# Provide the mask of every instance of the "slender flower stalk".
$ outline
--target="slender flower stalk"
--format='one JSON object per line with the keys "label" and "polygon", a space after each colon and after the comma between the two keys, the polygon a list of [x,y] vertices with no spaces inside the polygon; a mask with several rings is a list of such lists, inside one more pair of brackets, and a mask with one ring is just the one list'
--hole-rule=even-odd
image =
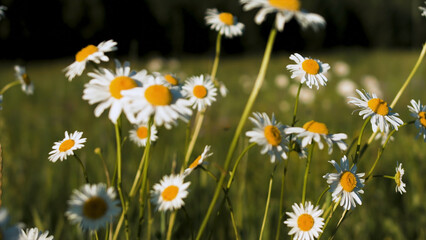
{"label": "slender flower stalk", "polygon": [[177,210],[176,210],[172,212],[169,219],[169,226],[167,232],[166,240],[171,240],[173,226],[175,221],[176,217]]}
{"label": "slender flower stalk", "polygon": [[280,233],[282,225],[282,219],[284,215],[284,211],[283,213],[284,207],[284,198],[285,184],[285,180],[287,171],[288,163],[290,160],[290,153],[289,156],[287,160],[285,161],[284,162],[283,172],[281,186],[280,202],[279,209],[279,215],[277,227],[276,238],[274,239],[279,240],[280,238]]}
{"label": "slender flower stalk", "polygon": [[265,228],[267,216],[269,208],[270,200],[271,196],[271,192],[272,188],[273,180],[274,173],[276,169],[277,165],[275,165],[274,169],[270,177],[269,184],[267,200],[265,208],[264,215],[262,223],[261,231],[260,233],[259,240],[262,240],[263,238],[264,226]]}
{"label": "slender flower stalk", "polygon": [[2,95],[9,89],[17,85],[21,84],[19,80],[14,80],[16,81],[13,81],[4,86],[0,91],[0,95]]}
{"label": "slender flower stalk", "polygon": [[315,145],[315,142],[311,144],[307,160],[304,177],[304,181],[302,193],[302,199],[301,203],[304,204],[306,199],[306,191],[308,175],[309,175],[310,165],[312,158]]}
{"label": "slender flower stalk", "polygon": [[296,97],[295,106],[294,104],[293,118],[291,127],[292,126],[293,128],[296,122],[296,118],[298,107],[299,97],[300,93],[303,83],[299,83],[301,84],[299,85]]}
{"label": "slender flower stalk", "polygon": [[357,143],[355,155],[354,159],[354,163],[352,164],[357,164],[358,161],[360,157],[360,149],[362,138],[363,133],[371,118],[372,117],[368,117],[365,121],[361,128],[358,138]]}
{"label": "slender flower stalk", "polygon": [[226,189],[227,193],[228,192],[230,188],[232,183],[235,176],[236,170],[240,162],[240,161],[247,151],[256,145],[257,143],[254,142],[249,145],[242,151],[240,155],[237,159],[231,172],[230,175]]}
{"label": "slender flower stalk", "polygon": [[86,169],[83,163],[79,157],[74,153],[74,155],[73,155],[79,163],[82,169],[85,179],[86,183],[89,183],[89,180]]}

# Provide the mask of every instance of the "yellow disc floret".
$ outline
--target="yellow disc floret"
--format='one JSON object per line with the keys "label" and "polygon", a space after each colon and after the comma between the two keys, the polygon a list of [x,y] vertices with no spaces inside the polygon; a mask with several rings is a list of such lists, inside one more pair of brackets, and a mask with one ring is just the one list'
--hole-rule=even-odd
{"label": "yellow disc floret", "polygon": [[319,70],[320,70],[320,66],[319,66],[318,62],[312,59],[308,59],[302,62],[302,68],[305,72],[309,74],[314,75],[318,74]]}
{"label": "yellow disc floret", "polygon": [[147,138],[148,134],[148,128],[144,126],[142,126],[138,128],[137,131],[137,135],[139,139],[143,139]]}
{"label": "yellow disc floret", "polygon": [[293,11],[299,11],[300,9],[300,4],[299,0],[269,0],[269,4],[274,7],[284,10]]}
{"label": "yellow disc floret", "polygon": [[395,175],[395,177],[394,175],[395,181],[397,186],[400,187],[401,183],[401,172],[398,170]]}
{"label": "yellow disc floret", "polygon": [[179,191],[179,189],[178,187],[174,185],[170,185],[162,191],[161,195],[163,200],[166,201],[171,201],[175,199]]}
{"label": "yellow disc floret", "polygon": [[384,116],[386,116],[389,112],[389,107],[387,106],[387,102],[379,98],[373,98],[368,101],[368,106],[371,110],[377,114]]}
{"label": "yellow disc floret", "polygon": [[281,143],[282,139],[281,133],[280,132],[278,128],[272,125],[269,125],[264,128],[264,133],[265,137],[269,144],[270,144],[273,146],[277,146]]}
{"label": "yellow disc floret", "polygon": [[107,211],[108,208],[107,204],[103,198],[95,196],[90,198],[84,202],[83,209],[83,215],[88,218],[91,219],[98,219],[104,216]]}
{"label": "yellow disc floret", "polygon": [[355,187],[356,187],[357,183],[357,182],[356,178],[354,174],[348,171],[345,171],[341,176],[340,180],[340,184],[345,191],[348,192],[352,192]]}
{"label": "yellow disc floret", "polygon": [[117,99],[121,99],[122,98],[121,91],[131,89],[137,86],[136,82],[131,78],[126,76],[120,76],[115,78],[110,82],[109,89],[111,96]]}
{"label": "yellow disc floret", "polygon": [[174,86],[178,85],[178,80],[176,78],[169,74],[166,74],[164,77],[167,82]]}
{"label": "yellow disc floret", "polygon": [[303,231],[307,231],[311,230],[314,224],[314,220],[312,216],[309,214],[303,213],[305,214],[302,214],[298,217],[297,222],[299,229]]}
{"label": "yellow disc floret", "polygon": [[172,101],[172,94],[170,90],[165,86],[161,85],[150,85],[146,90],[144,95],[147,101],[151,104],[155,106],[162,106],[169,105]]}
{"label": "yellow disc floret", "polygon": [[75,144],[75,141],[71,139],[68,139],[64,141],[60,144],[59,149],[60,152],[65,152],[72,148]]}
{"label": "yellow disc floret", "polygon": [[426,112],[420,112],[418,113],[419,119],[420,122],[423,127],[426,127]]}
{"label": "yellow disc floret", "polygon": [[193,92],[194,96],[201,99],[206,97],[207,93],[207,89],[202,85],[196,85],[195,87],[194,85]]}
{"label": "yellow disc floret", "polygon": [[232,14],[225,12],[221,13],[219,15],[220,22],[221,21],[227,25],[233,25],[234,23],[234,18]]}
{"label": "yellow disc floret", "polygon": [[98,51],[98,48],[96,46],[92,45],[88,45],[88,46],[80,50],[75,56],[77,62],[81,62],[85,60],[90,55]]}
{"label": "yellow disc floret", "polygon": [[30,85],[31,84],[31,80],[30,80],[28,75],[25,73],[24,72],[21,76],[23,80],[26,85]]}
{"label": "yellow disc floret", "polygon": [[307,131],[320,134],[328,134],[329,132],[327,127],[324,123],[316,122],[312,120],[303,125],[303,128]]}
{"label": "yellow disc floret", "polygon": [[200,160],[202,156],[201,155],[199,156],[190,164],[189,168],[192,169],[198,166],[199,164],[199,160]]}

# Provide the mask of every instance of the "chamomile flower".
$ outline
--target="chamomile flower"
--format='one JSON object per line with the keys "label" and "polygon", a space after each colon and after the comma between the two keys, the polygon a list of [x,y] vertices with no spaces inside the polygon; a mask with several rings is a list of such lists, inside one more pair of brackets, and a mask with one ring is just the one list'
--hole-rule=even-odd
{"label": "chamomile flower", "polygon": [[0,8],[0,20],[2,20],[3,19],[5,15],[5,11],[7,10],[7,7],[3,5],[1,5]]}
{"label": "chamomile flower", "polygon": [[332,200],[336,202],[340,201],[340,206],[349,211],[352,207],[356,207],[356,204],[362,205],[362,202],[360,194],[364,193],[362,189],[364,186],[364,182],[365,180],[361,178],[366,174],[362,173],[356,173],[357,168],[355,163],[351,169],[349,169],[349,162],[346,156],[343,156],[340,161],[340,165],[333,160],[329,161],[336,169],[338,173],[328,173],[322,177],[327,180],[327,182],[330,186],[330,192],[332,192]]}
{"label": "chamomile flower", "polygon": [[[39,229],[35,227],[35,228],[26,229],[26,231],[25,232],[22,228],[21,231],[21,232],[19,236],[19,240],[53,240],[54,238],[53,236],[49,236],[49,232],[47,231],[43,232],[39,231]],[[4,239],[8,239],[10,238],[6,238]]]}
{"label": "chamomile flower", "polygon": [[163,80],[165,84],[171,87],[177,87],[177,88],[181,87],[180,83],[180,79],[174,74],[171,73],[163,74],[159,72],[154,72],[153,75],[154,77],[158,77]]}
{"label": "chamomile flower", "polygon": [[297,240],[313,240],[314,238],[318,238],[319,234],[323,231],[322,229],[324,225],[324,220],[321,216],[323,212],[318,206],[314,206],[311,202],[305,202],[305,205],[296,203],[292,205],[293,212],[285,212],[290,218],[283,222],[291,229],[287,235],[291,235],[295,234],[294,239]]}
{"label": "chamomile flower", "polygon": [[255,17],[255,23],[260,24],[265,20],[265,16],[270,13],[276,13],[275,26],[278,31],[283,31],[285,23],[289,21],[294,17],[301,24],[302,28],[312,27],[315,30],[317,30],[325,25],[325,21],[323,17],[317,14],[312,13],[308,13],[302,10],[301,9],[301,5],[299,0],[240,0],[240,3],[244,5],[243,8],[246,11],[256,8],[260,7],[261,8],[258,12]]}
{"label": "chamomile flower", "polygon": [[95,116],[98,117],[103,113],[105,109],[110,108],[108,118],[115,124],[122,112],[124,112],[129,121],[133,123],[133,114],[129,107],[129,99],[123,98],[122,91],[142,86],[142,82],[153,77],[148,75],[146,70],[142,70],[138,72],[134,71],[131,71],[129,62],[125,62],[123,66],[121,64],[117,59],[115,73],[105,68],[101,68],[92,73],[93,72],[87,74],[92,78],[89,83],[85,84],[85,88],[83,94],[83,99],[88,101],[91,105],[99,103],[98,104],[94,111]]}
{"label": "chamomile flower", "polygon": [[333,150],[333,143],[337,144],[340,150],[344,151],[347,149],[347,145],[344,141],[344,139],[347,139],[347,135],[343,133],[330,134],[328,128],[324,123],[318,122],[312,120],[305,123],[302,128],[298,127],[290,127],[285,129],[284,132],[287,134],[295,134],[296,139],[301,137],[302,141],[301,145],[303,149],[305,147],[309,144],[312,144],[312,140],[317,142],[319,149],[323,149],[324,146],[321,140],[322,137],[328,145],[328,154],[331,154]]}
{"label": "chamomile flower", "polygon": [[238,36],[242,35],[244,27],[244,24],[237,21],[237,18],[232,14],[227,12],[223,12],[219,13],[220,12],[216,9],[207,9],[205,18],[207,25],[210,25],[210,28],[215,30],[219,32],[221,34],[228,38],[233,38],[234,36]]}
{"label": "chamomile flower", "polygon": [[284,133],[285,126],[280,123],[276,121],[274,114],[272,114],[271,120],[266,113],[260,113],[256,112],[252,114],[255,117],[249,117],[250,120],[255,126],[253,130],[246,132],[246,136],[250,137],[249,142],[254,142],[261,146],[262,146],[261,155],[267,153],[270,157],[271,164],[273,163],[278,159],[287,159],[287,153],[289,150],[287,146],[288,141],[287,137]]}
{"label": "chamomile flower", "polygon": [[202,75],[198,76],[193,76],[187,80],[182,88],[184,92],[184,94],[188,97],[190,102],[194,109],[196,109],[199,111],[204,110],[208,106],[212,105],[212,102],[216,101],[217,91],[210,77],[206,77]]}
{"label": "chamomile flower", "polygon": [[[421,16],[422,16],[426,17],[426,8],[421,6],[419,6],[419,10],[421,11]],[[425,3],[426,5],[426,0]]]}
{"label": "chamomile flower", "polygon": [[66,159],[67,159],[67,157],[74,154],[74,151],[83,147],[85,146],[82,144],[86,142],[86,138],[82,138],[82,136],[83,132],[74,131],[76,132],[70,134],[69,135],[67,131],[65,131],[65,138],[62,140],[54,143],[53,150],[48,154],[50,155],[48,159],[53,162],[56,162],[58,159],[62,161]]}
{"label": "chamomile flower", "polygon": [[351,100],[347,103],[350,103],[360,107],[359,115],[365,119],[371,116],[370,123],[371,123],[373,132],[376,132],[378,128],[383,132],[389,132],[389,125],[390,125],[397,130],[399,126],[403,124],[403,122],[399,117],[398,113],[391,113],[392,110],[385,101],[379,98],[373,92],[372,96],[368,93],[364,91],[364,93],[358,90],[355,91],[360,95],[361,99],[353,97],[347,97]]}
{"label": "chamomile flower", "polygon": [[68,203],[69,207],[65,214],[70,221],[74,224],[78,224],[84,230],[97,230],[103,227],[108,223],[112,222],[114,217],[120,213],[119,200],[116,200],[116,194],[114,188],[110,187],[108,188],[103,182],[98,184],[84,184],[79,190],[75,189]]}
{"label": "chamomile flower", "polygon": [[330,69],[329,64],[320,62],[319,60],[305,57],[304,57],[297,53],[290,55],[290,59],[297,63],[295,64],[289,64],[286,68],[292,72],[291,78],[300,78],[302,84],[305,83],[310,88],[315,85],[319,90],[319,85],[325,86],[328,80],[324,74]]}
{"label": "chamomile flower", "polygon": [[[136,125],[135,125],[133,129],[129,131],[130,139],[132,141],[140,147],[146,146],[148,139],[148,124],[145,122],[143,122]],[[150,142],[155,142],[158,138],[157,134],[157,130],[155,126],[156,125],[152,125],[150,131]]]}
{"label": "chamomile flower", "polygon": [[396,169],[395,167],[396,172],[395,177],[394,175],[396,185],[395,190],[396,192],[400,192],[401,196],[404,193],[406,193],[406,189],[405,191],[406,184],[402,181],[402,177],[403,177],[405,171],[404,170],[402,167],[402,163],[401,162],[398,166],[398,163]]}
{"label": "chamomile flower", "polygon": [[29,95],[33,94],[34,88],[33,84],[28,75],[26,72],[26,68],[22,66],[16,65],[14,66],[16,77],[19,81],[20,81],[22,90],[23,91],[28,95]]}
{"label": "chamomile flower", "polygon": [[1,239],[9,239],[14,240],[18,239],[20,232],[20,228],[18,225],[10,226],[9,224],[10,218],[7,209],[3,208],[0,208],[0,235]]}
{"label": "chamomile flower", "polygon": [[189,175],[196,167],[202,164],[203,164],[204,160],[214,154],[210,152],[210,150],[211,146],[207,145],[208,146],[205,146],[203,153],[196,158],[188,167],[189,168],[185,169],[183,174],[185,177]]}
{"label": "chamomile flower", "polygon": [[426,141],[426,105],[422,105],[419,99],[417,103],[413,98],[410,102],[412,106],[408,106],[410,113],[411,111],[411,116],[415,117],[416,119],[415,124],[416,128],[420,131],[416,137],[417,139],[419,136],[423,136],[425,143]]}
{"label": "chamomile flower", "polygon": [[187,197],[188,193],[187,189],[191,183],[189,182],[184,183],[184,175],[173,175],[168,176],[164,176],[161,181],[153,186],[153,190],[151,190],[151,202],[157,205],[157,210],[159,211],[176,210],[182,207],[184,203],[183,199]]}

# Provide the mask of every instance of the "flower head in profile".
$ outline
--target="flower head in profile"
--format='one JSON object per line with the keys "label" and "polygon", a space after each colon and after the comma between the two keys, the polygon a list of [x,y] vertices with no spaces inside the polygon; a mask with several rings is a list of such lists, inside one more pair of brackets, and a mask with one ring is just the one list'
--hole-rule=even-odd
{"label": "flower head in profile", "polygon": [[158,77],[163,80],[164,80],[165,84],[171,87],[181,87],[180,83],[180,79],[174,74],[170,73],[164,74],[164,75],[158,72],[155,72],[153,73],[154,77]]}
{"label": "flower head in profile", "polygon": [[22,90],[23,91],[28,95],[29,95],[33,94],[34,88],[33,84],[28,75],[26,72],[26,68],[22,66],[16,65],[14,66],[16,78],[20,81]]}
{"label": "flower head in profile", "polygon": [[[129,131],[130,140],[132,141],[140,147],[142,147],[146,146],[148,139],[148,123],[144,122],[138,124],[136,124],[133,129]],[[158,138],[157,134],[157,130],[155,126],[156,125],[152,125],[150,131],[150,137],[149,135],[150,142],[155,142]]]}
{"label": "flower head in profile", "polygon": [[308,58],[304,57],[297,53],[290,55],[290,59],[296,62],[296,64],[291,64],[287,65],[287,69],[292,72],[291,78],[300,78],[302,84],[305,83],[310,88],[315,85],[319,90],[319,85],[325,86],[328,80],[324,74],[330,69],[329,64],[322,62],[316,59]]}
{"label": "flower head in profile", "polygon": [[5,11],[7,10],[7,7],[3,5],[1,5],[0,8],[0,20],[2,20],[3,19],[5,15]]}
{"label": "flower head in profile", "polygon": [[364,182],[365,180],[361,178],[366,174],[362,173],[356,173],[357,168],[355,163],[351,169],[349,167],[349,162],[346,156],[343,156],[340,161],[340,165],[333,160],[329,161],[336,169],[338,173],[328,173],[322,177],[327,180],[327,182],[330,186],[330,192],[332,192],[332,200],[336,202],[340,201],[340,206],[349,211],[352,207],[356,207],[356,204],[362,205],[362,202],[360,194],[364,193],[362,189],[364,186]]}
{"label": "flower head in profile", "polygon": [[112,40],[108,40],[100,43],[96,46],[92,45],[89,45],[79,51],[75,56],[75,61],[70,65],[63,70],[66,71],[65,75],[68,79],[70,81],[77,76],[80,76],[83,72],[86,66],[87,62],[91,61],[98,64],[102,61],[107,63],[110,59],[104,53],[114,51],[117,49],[117,42]]}
{"label": "flower head in profile", "polygon": [[185,169],[183,174],[185,177],[189,175],[196,167],[202,164],[203,164],[204,160],[214,154],[210,152],[210,150],[211,146],[207,145],[208,146],[205,146],[203,153],[196,158],[188,167],[189,168]]}
{"label": "flower head in profile", "polygon": [[308,13],[302,10],[301,9],[301,5],[299,0],[240,0],[240,3],[244,5],[243,8],[246,11],[256,8],[261,8],[258,12],[255,17],[255,23],[260,24],[265,20],[265,16],[270,13],[276,13],[275,26],[278,31],[283,31],[285,23],[289,21],[294,17],[301,24],[302,28],[312,27],[314,30],[318,30],[321,27],[325,26],[325,21],[323,17],[317,14],[312,13]]}
{"label": "flower head in profile", "polygon": [[120,213],[119,200],[116,200],[116,194],[114,188],[110,187],[108,188],[103,182],[98,184],[84,184],[79,190],[75,189],[68,203],[68,209],[65,214],[70,221],[74,224],[78,224],[84,230],[97,230],[106,226],[107,223],[111,223],[114,217]]}
{"label": "flower head in profile", "polygon": [[401,196],[404,193],[406,193],[405,186],[406,188],[406,184],[402,181],[402,177],[403,177],[405,171],[404,170],[402,167],[402,163],[398,164],[400,165],[397,164],[397,167],[395,169],[396,172],[394,177],[396,185],[395,190],[396,192],[400,192]]}
{"label": "flower head in profile", "polygon": [[354,97],[347,97],[351,100],[347,103],[353,104],[361,108],[359,110],[359,115],[365,119],[371,116],[370,122],[372,126],[372,131],[375,132],[379,129],[383,132],[388,132],[390,124],[394,129],[398,130],[398,127],[404,123],[399,117],[398,113],[391,113],[392,110],[385,101],[377,97],[374,93],[371,95],[364,91],[364,93],[358,90],[355,91],[360,95],[361,99]]}
{"label": "flower head in profile", "polygon": [[65,138],[62,140],[54,143],[53,150],[48,154],[50,155],[48,159],[53,162],[56,162],[58,159],[62,161],[66,159],[69,155],[74,155],[74,151],[83,147],[85,146],[82,144],[86,142],[86,138],[82,138],[82,136],[83,132],[74,131],[76,132],[70,134],[69,135],[67,131],[65,131]]}
{"label": "flower head in profile", "polygon": [[[36,228],[30,228],[25,230],[21,229],[21,232],[19,236],[19,240],[53,240],[54,238],[53,236],[49,236],[49,232],[47,231],[43,232],[39,231],[39,229],[35,227]],[[9,238],[3,238],[5,239],[9,239]]]}
{"label": "flower head in profile", "polygon": [[222,97],[226,97],[229,91],[224,82],[220,81],[218,81],[218,83],[219,93],[220,93]]}
{"label": "flower head in profile", "polygon": [[228,38],[232,38],[235,36],[241,36],[243,32],[244,26],[244,24],[237,21],[237,19],[233,14],[226,12],[220,12],[216,9],[207,9],[205,18],[207,25],[210,25],[210,28],[215,30],[219,32],[221,35],[226,35],[224,36]]}
{"label": "flower head in profile", "polygon": [[324,220],[321,216],[323,212],[318,206],[314,206],[311,202],[307,201],[304,205],[302,203],[298,204],[296,203],[292,205],[293,212],[285,212],[289,217],[284,223],[291,229],[287,235],[295,235],[294,238],[296,240],[313,240],[314,238],[318,238],[319,234],[323,231],[322,229],[324,225]]}
{"label": "flower head in profile", "polygon": [[266,113],[261,113],[255,112],[252,117],[249,118],[250,120],[255,126],[253,130],[246,132],[246,136],[250,138],[248,142],[254,142],[261,146],[262,146],[261,155],[267,153],[270,157],[271,164],[273,163],[278,159],[287,159],[287,153],[289,150],[287,146],[288,141],[288,137],[284,133],[285,126],[280,123],[276,121],[274,114],[272,114],[271,120]]}
{"label": "flower head in profile", "polygon": [[187,197],[188,193],[187,189],[191,183],[189,182],[184,183],[184,175],[173,175],[168,176],[164,176],[161,181],[153,186],[153,190],[151,190],[151,202],[157,205],[157,210],[159,211],[176,210],[181,208],[185,204],[183,199]]}
{"label": "flower head in profile", "polygon": [[417,103],[413,98],[410,102],[412,106],[408,106],[409,110],[414,118],[416,118],[415,124],[416,128],[420,131],[416,137],[417,138],[421,135],[426,143],[426,105],[422,105],[419,99]]}
{"label": "flower head in profile", "polygon": [[0,207],[0,237],[3,237],[1,239],[12,239],[10,240],[18,239],[20,233],[20,229],[22,229],[17,225],[10,226],[10,217],[6,208],[2,207],[1,209]]}
{"label": "flower head in profile", "polygon": [[184,94],[188,97],[190,102],[194,109],[196,109],[199,111],[204,110],[207,106],[211,106],[212,102],[216,101],[217,91],[210,77],[206,77],[203,75],[198,76],[193,76],[187,80],[182,88],[184,92]]}
{"label": "flower head in profile", "polygon": [[[421,11],[421,16],[422,16],[426,17],[426,7],[419,6],[419,10]],[[426,5],[426,0],[425,3]]]}

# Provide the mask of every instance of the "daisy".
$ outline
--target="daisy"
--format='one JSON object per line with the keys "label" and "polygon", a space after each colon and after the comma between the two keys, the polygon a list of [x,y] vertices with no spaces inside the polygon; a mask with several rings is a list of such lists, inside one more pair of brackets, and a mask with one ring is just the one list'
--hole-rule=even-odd
{"label": "daisy", "polygon": [[304,57],[297,53],[290,55],[289,58],[297,63],[295,64],[289,64],[286,68],[292,72],[291,79],[300,78],[302,84],[306,82],[306,85],[310,88],[315,85],[319,90],[319,84],[325,86],[328,80],[324,74],[330,69],[329,64],[322,62],[316,59],[308,58]]}
{"label": "daisy", "polygon": [[26,72],[26,68],[22,66],[16,65],[14,67],[16,76],[17,78],[20,82],[22,87],[22,91],[23,91],[28,95],[29,95],[33,94],[34,88],[32,81],[29,78]]}
{"label": "daisy", "polygon": [[206,159],[212,155],[214,154],[210,152],[210,150],[211,146],[207,145],[208,146],[205,146],[203,153],[196,158],[188,167],[189,168],[185,169],[183,174],[185,177],[189,175],[195,168],[203,163],[205,159]]}
{"label": "daisy", "polygon": [[86,142],[86,138],[81,138],[83,133],[84,132],[80,132],[76,131],[73,133],[69,135],[67,131],[65,133],[65,138],[62,140],[54,143],[53,150],[48,154],[50,155],[48,159],[52,162],[56,162],[58,159],[62,161],[68,158],[67,157],[67,156],[74,155],[73,151],[81,148],[85,146],[82,144]]}
{"label": "daisy", "polygon": [[[129,131],[130,139],[131,140],[140,147],[146,146],[148,139],[148,125],[145,121],[134,126],[134,129],[133,129]],[[155,142],[157,139],[157,130],[155,126],[156,125],[152,125],[150,131],[150,142]]]}
{"label": "daisy", "polygon": [[345,156],[343,156],[340,162],[340,166],[333,160],[329,161],[336,169],[338,173],[328,173],[322,177],[327,180],[327,182],[330,186],[330,192],[332,192],[332,200],[336,202],[340,201],[340,206],[343,206],[344,209],[349,210],[353,207],[356,207],[356,202],[358,205],[362,205],[361,194],[365,193],[362,189],[364,186],[364,179],[360,179],[366,174],[362,173],[356,173],[357,166],[355,163],[351,169],[349,169],[349,162]]}
{"label": "daisy", "polygon": [[415,125],[418,130],[419,128],[419,132],[416,138],[420,136],[423,136],[425,143],[426,141],[426,105],[422,105],[419,99],[417,104],[413,98],[410,102],[412,106],[408,106],[410,113],[411,111],[411,116],[415,117],[416,118]]}
{"label": "daisy", "polygon": [[314,207],[311,202],[306,202],[304,207],[302,203],[298,204],[296,203],[292,205],[293,212],[285,212],[290,218],[283,222],[292,230],[287,234],[291,235],[295,234],[294,239],[297,240],[312,240],[319,237],[319,233],[323,231],[322,229],[324,225],[324,218],[320,217],[323,212],[318,206]]}
{"label": "daisy", "polygon": [[[48,236],[50,232],[46,231],[43,233],[37,228],[36,227],[34,228],[26,229],[26,231],[25,231],[21,229],[21,232],[19,236],[19,240],[52,240],[55,238],[52,236]],[[7,239],[9,238],[4,238]]]}
{"label": "daisy", "polygon": [[133,123],[133,116],[131,111],[130,111],[128,99],[123,98],[122,90],[132,89],[133,88],[142,86],[142,82],[153,77],[148,75],[146,70],[142,70],[138,72],[134,71],[131,71],[129,62],[125,62],[123,66],[121,64],[117,59],[115,73],[105,68],[101,68],[93,73],[88,73],[89,76],[93,78],[89,83],[85,84],[85,88],[83,94],[83,99],[88,101],[91,105],[99,103],[94,111],[95,116],[98,117],[103,113],[105,109],[110,108],[108,118],[116,125],[117,120],[123,111],[128,119]]}
{"label": "daisy", "polygon": [[270,119],[266,113],[260,113],[257,112],[253,113],[254,117],[249,117],[250,121],[256,126],[253,130],[246,132],[246,136],[250,138],[249,142],[254,142],[261,146],[262,145],[261,154],[269,153],[271,163],[274,163],[276,159],[287,159],[287,154],[285,153],[289,151],[287,146],[288,140],[286,136],[283,131],[285,126],[280,123],[276,121],[274,114],[272,114],[272,119]]}
{"label": "daisy", "polygon": [[180,89],[172,87],[165,83],[164,79],[161,77],[157,77],[153,78],[150,78],[145,81],[143,87],[138,87],[133,89],[122,91],[123,96],[132,103],[129,105],[132,110],[132,112],[135,116],[135,122],[148,122],[149,118],[153,116],[155,125],[160,126],[164,125],[166,128],[170,129],[172,125],[176,125],[177,118],[187,121],[191,115],[190,102],[184,98]]}
{"label": "daisy", "polygon": [[370,122],[371,122],[373,132],[376,132],[378,128],[382,132],[388,132],[390,123],[397,131],[399,126],[403,124],[403,122],[399,117],[398,113],[391,113],[392,110],[385,101],[379,98],[373,92],[372,96],[368,93],[364,91],[364,95],[361,91],[357,90],[356,91],[362,99],[360,99],[353,97],[347,97],[352,100],[348,102],[357,106],[361,108],[359,114],[361,117],[363,114],[363,120],[371,116]]}
{"label": "daisy", "polygon": [[98,46],[89,45],[79,51],[75,56],[75,62],[70,65],[63,70],[67,72],[65,75],[68,79],[70,81],[77,76],[80,76],[83,72],[88,61],[91,61],[98,64],[102,61],[107,63],[110,59],[103,53],[114,51],[117,49],[117,42],[111,40],[101,42]]}
{"label": "daisy", "polygon": [[[421,16],[422,16],[426,17],[426,8],[424,7],[419,6],[419,10],[421,11]],[[425,3],[426,5],[426,0]]]}
{"label": "daisy", "polygon": [[241,36],[243,32],[244,27],[244,23],[237,22],[237,18],[233,15],[232,14],[227,12],[223,12],[219,13],[217,9],[207,9],[206,14],[205,20],[207,25],[210,25],[210,28],[215,30],[219,32],[221,35],[226,35],[224,36],[228,38],[232,38],[235,36]]}
{"label": "daisy", "polygon": [[10,226],[9,224],[10,218],[7,209],[3,208],[0,208],[0,235],[1,239],[18,239],[18,237],[20,233],[20,228],[18,225]]}
{"label": "daisy", "polygon": [[331,154],[333,150],[333,143],[336,143],[340,149],[340,150],[345,151],[347,148],[347,144],[342,140],[347,139],[347,135],[343,133],[330,134],[328,128],[324,123],[318,122],[312,120],[305,123],[302,128],[298,127],[290,127],[285,129],[284,132],[287,134],[296,134],[295,137],[298,138],[302,138],[302,142],[301,144],[302,148],[306,147],[308,144],[312,144],[312,140],[318,143],[319,149],[323,149],[324,146],[321,140],[322,137],[327,144],[329,148],[328,150],[328,154]]}
{"label": "daisy", "polygon": [[211,106],[212,102],[216,101],[217,90],[214,85],[210,77],[205,77],[202,75],[198,76],[193,76],[187,80],[182,88],[184,92],[184,94],[188,97],[190,102],[194,109],[196,109],[199,111],[204,110],[207,106]]}
{"label": "daisy", "polygon": [[106,184],[100,183],[91,185],[87,184],[83,185],[79,190],[75,189],[68,203],[69,207],[65,214],[72,223],[77,224],[84,230],[97,230],[103,227],[108,223],[112,222],[114,217],[120,213],[120,207],[116,206],[121,202],[119,200],[115,200],[116,196],[115,190],[111,187],[107,188]]}
{"label": "daisy", "polygon": [[158,72],[154,72],[153,75],[154,77],[158,77],[162,79],[166,85],[170,86],[171,87],[180,87],[180,81],[178,77],[174,74],[169,73],[164,75]]}
{"label": "daisy", "polygon": [[402,167],[402,162],[401,164],[400,162],[399,167],[397,163],[397,165],[396,169],[395,167],[396,173],[394,177],[396,185],[395,190],[397,192],[399,191],[401,195],[404,193],[406,193],[405,186],[406,188],[406,184],[402,181],[402,177],[403,177],[405,171],[404,170]]}
{"label": "daisy", "polygon": [[224,82],[220,81],[218,83],[219,93],[220,93],[222,97],[226,97],[229,91]]}
{"label": "daisy", "polygon": [[302,26],[302,28],[312,27],[315,30],[317,30],[325,25],[325,21],[322,16],[312,13],[308,13],[305,11],[301,10],[301,8],[299,0],[240,0],[240,3],[244,5],[243,9],[246,11],[256,8],[260,7],[261,8],[258,12],[255,17],[255,23],[260,24],[265,20],[265,16],[270,13],[276,13],[275,26],[278,31],[283,31],[285,23],[289,21],[294,17]]}
{"label": "daisy", "polygon": [[184,183],[184,175],[173,175],[168,176],[164,176],[161,181],[153,186],[153,190],[151,190],[151,202],[157,205],[157,210],[161,211],[174,210],[181,208],[184,204],[183,199],[187,197],[188,193],[187,189],[191,183],[189,182]]}

